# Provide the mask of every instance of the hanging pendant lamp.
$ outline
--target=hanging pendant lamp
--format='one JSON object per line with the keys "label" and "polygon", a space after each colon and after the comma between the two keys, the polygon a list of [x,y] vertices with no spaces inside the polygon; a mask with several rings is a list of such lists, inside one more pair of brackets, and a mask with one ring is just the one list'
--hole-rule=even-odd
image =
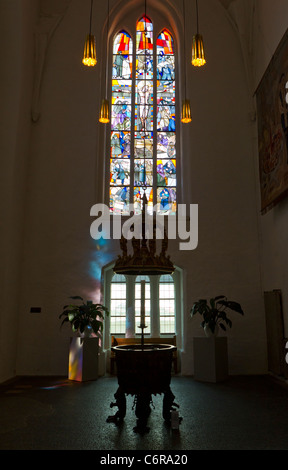
{"label": "hanging pendant lamp", "polygon": [[191,122],[192,118],[191,117],[191,113],[190,100],[186,99],[185,98],[182,102],[182,107],[181,120],[183,123],[187,123]]}
{"label": "hanging pendant lamp", "polygon": [[95,36],[91,34],[92,15],[93,7],[93,0],[91,0],[90,17],[90,24],[89,33],[86,37],[86,39],[84,47],[84,53],[83,57],[82,62],[85,66],[95,66],[97,62],[96,55],[96,43]]}
{"label": "hanging pendant lamp", "polygon": [[184,70],[185,90],[185,98],[182,102],[181,122],[183,123],[187,123],[191,122],[191,113],[190,102],[191,101],[186,98],[186,45],[185,47],[186,42],[186,38],[185,17],[185,0],[183,0],[183,9],[184,29]]}
{"label": "hanging pendant lamp", "polygon": [[99,122],[104,123],[109,123],[110,119],[109,118],[109,102],[107,99],[103,99],[101,105],[100,111]]}
{"label": "hanging pendant lamp", "polygon": [[206,61],[205,59],[204,48],[203,38],[201,34],[199,34],[199,30],[198,11],[198,0],[196,0],[196,4],[197,26],[197,34],[193,36],[192,45],[192,62],[191,60],[192,65],[199,67],[205,65]]}
{"label": "hanging pendant lamp", "polygon": [[[104,100],[103,98],[101,105],[99,118],[99,122],[104,124],[109,123],[110,120],[109,115],[109,102],[107,98],[105,98]],[[109,16],[110,12],[109,5],[109,0],[108,1],[108,5],[107,24],[107,32],[106,37],[107,51],[108,49],[108,41],[109,21]],[[106,93],[107,91],[107,64],[106,62],[105,75],[105,83]]]}

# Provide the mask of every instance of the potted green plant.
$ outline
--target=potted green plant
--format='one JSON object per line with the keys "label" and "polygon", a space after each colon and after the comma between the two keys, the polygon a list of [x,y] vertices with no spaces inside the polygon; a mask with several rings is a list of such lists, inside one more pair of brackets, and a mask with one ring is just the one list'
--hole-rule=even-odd
{"label": "potted green plant", "polygon": [[105,315],[109,315],[109,312],[107,308],[101,304],[96,303],[96,304],[91,301],[84,301],[82,297],[78,296],[72,296],[71,299],[76,300],[80,300],[83,302],[79,305],[70,304],[65,306],[63,312],[59,315],[59,319],[63,318],[62,321],[61,326],[66,323],[69,322],[74,332],[78,332],[82,336],[90,336],[93,332],[97,337],[103,330],[103,322]]}
{"label": "potted green plant", "polygon": [[64,306],[63,312],[59,315],[59,319],[62,319],[61,326],[66,323],[70,324],[73,331],[78,333],[78,336],[74,336],[70,339],[69,356],[68,379],[78,381],[95,380],[98,378],[99,346],[99,337],[103,330],[103,323],[105,312],[108,316],[109,313],[107,308],[101,304],[96,304],[91,301],[84,301],[82,297],[73,295],[70,299],[82,301],[80,305],[71,304]]}
{"label": "potted green plant", "polygon": [[227,300],[227,297],[221,295],[210,299],[208,303],[208,299],[201,299],[194,303],[190,311],[190,316],[193,317],[198,313],[204,318],[201,324],[207,336],[217,335],[218,329],[218,325],[222,330],[226,331],[226,326],[232,327],[232,321],[227,317],[226,310],[228,309],[236,312],[242,315],[244,315],[241,305],[237,302]]}

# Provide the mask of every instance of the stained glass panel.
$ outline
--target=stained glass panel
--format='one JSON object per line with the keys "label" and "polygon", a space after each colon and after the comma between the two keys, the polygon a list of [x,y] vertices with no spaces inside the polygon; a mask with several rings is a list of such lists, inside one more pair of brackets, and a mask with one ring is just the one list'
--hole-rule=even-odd
{"label": "stained glass panel", "polygon": [[145,50],[149,50],[152,51],[153,49],[153,25],[151,21],[147,16],[143,16],[138,22],[137,24],[136,39],[136,55],[145,53]]}
{"label": "stained glass panel", "polygon": [[[142,132],[146,138],[141,139],[135,138],[135,157],[153,158],[153,141],[148,142],[149,136],[151,140],[153,128],[153,26],[148,17],[143,16],[137,24],[136,39],[136,78],[135,101],[135,131]],[[135,160],[134,170],[135,172],[134,182],[135,186],[140,185],[153,185],[153,164],[151,168],[151,162],[145,161]]]}
{"label": "stained glass panel", "polygon": [[131,134],[132,90],[133,56],[133,43],[129,34],[122,30],[115,38],[113,44],[112,73],[111,117],[110,165],[110,212],[127,214],[127,206],[130,201],[130,178]]}
{"label": "stained glass panel", "polygon": [[131,128],[131,105],[127,104],[125,100],[119,99],[118,98],[113,106],[112,104],[111,115],[111,126],[112,130],[130,130]]}
{"label": "stained glass panel", "polygon": [[127,205],[129,204],[130,194],[129,186],[120,187],[116,186],[115,187],[111,186],[110,186],[110,208],[111,212],[115,213],[124,214],[129,214]]}
{"label": "stained glass panel", "polygon": [[162,131],[175,131],[175,106],[170,106],[162,105],[160,104],[157,108],[157,130]]}
{"label": "stained glass panel", "polygon": [[157,208],[158,212],[163,213],[167,213],[171,214],[176,212],[176,188],[158,187],[157,190]]}
{"label": "stained glass panel", "polygon": [[172,187],[176,186],[176,160],[157,160],[157,185],[160,186],[165,186]]}
{"label": "stained glass panel", "polygon": [[126,55],[114,55],[113,58],[112,74],[112,78],[127,79],[131,79],[132,77],[132,70],[133,56],[129,55],[125,56]]}
{"label": "stained glass panel", "polygon": [[157,55],[165,55],[174,54],[174,42],[172,37],[170,33],[166,30],[163,30],[159,35],[156,42],[157,46]]}
{"label": "stained glass panel", "polygon": [[[142,198],[144,193],[144,189],[145,188],[137,186],[139,187],[134,187],[134,197],[135,211],[136,213],[140,213],[142,209]],[[148,186],[145,190],[146,195],[148,203],[147,212],[150,214],[154,213],[153,212],[153,188]]]}
{"label": "stained glass panel", "polygon": [[130,153],[131,149],[130,148],[131,136],[130,132],[126,132],[121,131],[117,132],[112,132],[111,135],[111,157],[114,158],[130,158]]}
{"label": "stained glass panel", "polygon": [[152,159],[146,160],[148,159],[139,159],[135,160],[134,161],[134,185],[137,186],[152,186],[153,178],[153,161]]}
{"label": "stained glass panel", "polygon": [[175,137],[175,133],[173,132],[158,132],[157,137],[157,159],[174,158],[174,160],[176,156]]}
{"label": "stained glass panel", "polygon": [[[154,43],[153,34],[153,25],[149,17],[142,17],[136,24],[136,53],[133,57],[133,43],[129,34],[124,31],[117,34],[113,43],[111,111],[110,174],[110,211],[129,216],[128,207],[130,202],[135,202],[135,212],[139,214],[142,209],[142,198],[145,191],[148,202],[148,213],[153,214],[153,207],[157,202],[157,212],[164,214],[172,214],[176,212],[176,147],[175,96],[175,69],[174,42],[170,33],[166,30],[162,31]],[[110,333],[126,334],[126,277],[113,276],[111,287],[111,310]],[[172,276],[161,276],[159,288],[160,333],[175,333],[175,307],[174,283]],[[135,328],[136,334],[140,313],[140,282],[141,276],[135,280]],[[145,303],[146,333],[150,333],[150,283],[147,277]],[[155,43],[156,50],[152,51]]]}
{"label": "stained glass panel", "polygon": [[110,184],[114,186],[120,186],[118,185],[126,186],[130,184],[130,162],[127,158],[126,160],[113,159],[112,161],[111,159],[110,170],[111,168]]}
{"label": "stained glass panel", "polygon": [[157,104],[162,105],[175,105],[175,82],[171,81],[158,81],[157,92]]}
{"label": "stained glass panel", "polygon": [[134,138],[134,158],[153,158],[153,132],[136,132]]}
{"label": "stained glass panel", "polygon": [[113,45],[113,54],[116,55],[116,54],[131,55],[133,54],[133,43],[131,38],[129,34],[124,31],[121,31],[115,38]]}
{"label": "stained glass panel", "polygon": [[112,104],[116,104],[115,103],[118,99],[125,100],[126,100],[127,103],[131,103],[132,91],[132,81],[130,80],[121,80],[113,79],[112,82]]}
{"label": "stained glass panel", "polygon": [[146,130],[148,131],[152,131],[153,129],[153,106],[149,105],[136,105],[135,108],[135,131],[141,132],[141,131],[145,132]]}
{"label": "stained glass panel", "polygon": [[159,34],[156,43],[157,67],[157,144],[157,210],[161,213],[166,213],[173,214],[176,210],[176,132],[175,105],[175,67],[174,42],[170,33],[166,29]]}
{"label": "stained glass panel", "polygon": [[136,79],[144,78],[152,80],[153,78],[153,55],[152,51],[146,50],[146,54],[138,54],[136,57]]}
{"label": "stained glass panel", "polygon": [[[153,203],[157,205],[158,211],[162,213],[174,213],[176,209],[176,150],[175,89],[175,67],[174,42],[170,33],[166,29],[158,35],[156,42],[156,63],[153,63],[153,24],[148,17],[143,16],[136,24],[136,48],[135,63],[133,63],[133,43],[129,34],[123,31],[116,35],[113,45],[111,116],[110,189],[110,207],[112,211],[127,213],[127,206],[128,202],[134,202],[140,210],[142,206],[141,198],[145,187],[148,200],[149,214],[153,212]],[[153,95],[153,91],[157,90],[157,96]],[[157,134],[153,133],[153,129],[157,129]],[[153,202],[153,193],[155,198]]]}
{"label": "stained glass panel", "polygon": [[175,59],[173,55],[171,56],[166,56],[162,53],[159,54],[161,55],[157,55],[157,79],[160,80],[166,80],[171,81],[175,80]]}
{"label": "stained glass panel", "polygon": [[143,105],[148,104],[152,105],[153,103],[153,81],[149,80],[137,80],[136,83],[136,92],[135,103],[137,104],[141,104]]}

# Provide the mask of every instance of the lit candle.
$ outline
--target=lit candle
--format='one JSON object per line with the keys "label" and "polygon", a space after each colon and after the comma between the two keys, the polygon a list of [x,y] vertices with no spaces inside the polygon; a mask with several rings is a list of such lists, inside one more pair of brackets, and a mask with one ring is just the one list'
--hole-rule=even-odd
{"label": "lit candle", "polygon": [[145,280],[141,280],[141,326],[144,327],[145,325]]}

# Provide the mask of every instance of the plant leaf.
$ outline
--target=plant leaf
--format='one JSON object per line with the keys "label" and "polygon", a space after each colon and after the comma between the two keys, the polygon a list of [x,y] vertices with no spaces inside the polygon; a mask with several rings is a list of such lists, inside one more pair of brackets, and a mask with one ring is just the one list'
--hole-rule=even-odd
{"label": "plant leaf", "polygon": [[218,303],[236,312],[242,314],[240,315],[244,315],[244,313],[242,309],[240,304],[238,302],[232,301],[227,301],[221,300],[223,301],[219,301]]}
{"label": "plant leaf", "polygon": [[223,299],[227,298],[223,295],[218,295],[220,296],[216,296],[215,299],[216,303],[219,299]]}

